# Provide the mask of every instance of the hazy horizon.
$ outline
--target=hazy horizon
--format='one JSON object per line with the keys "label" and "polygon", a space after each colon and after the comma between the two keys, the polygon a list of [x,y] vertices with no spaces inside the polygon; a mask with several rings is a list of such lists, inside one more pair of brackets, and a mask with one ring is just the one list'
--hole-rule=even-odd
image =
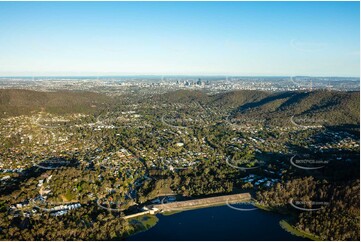
{"label": "hazy horizon", "polygon": [[55,75],[50,75],[52,74],[46,75],[1,75],[0,73],[0,78],[55,78],[70,77],[83,78],[87,77],[94,78],[120,77],[155,77],[159,78],[176,77],[204,77],[204,78],[208,77],[213,78],[217,77],[222,78],[230,78],[235,77],[248,78],[246,77],[253,78],[257,77],[264,78],[273,78],[280,77],[278,78],[301,77],[305,77],[326,78],[354,78],[356,79],[361,77],[359,76],[340,76],[310,75],[295,75],[291,76],[287,75],[240,75],[210,74],[203,74],[199,75],[195,74],[168,74],[164,75],[158,74],[108,74],[110,75],[103,74],[95,75],[89,74]]}

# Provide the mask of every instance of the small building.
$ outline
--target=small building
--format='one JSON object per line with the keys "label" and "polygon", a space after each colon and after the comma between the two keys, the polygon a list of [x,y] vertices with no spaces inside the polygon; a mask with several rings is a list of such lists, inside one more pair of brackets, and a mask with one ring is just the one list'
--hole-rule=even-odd
{"label": "small building", "polygon": [[172,202],[176,201],[176,197],[172,196],[168,197],[167,201],[168,199],[168,202]]}
{"label": "small building", "polygon": [[161,202],[159,198],[155,199],[151,201],[153,204],[159,204]]}

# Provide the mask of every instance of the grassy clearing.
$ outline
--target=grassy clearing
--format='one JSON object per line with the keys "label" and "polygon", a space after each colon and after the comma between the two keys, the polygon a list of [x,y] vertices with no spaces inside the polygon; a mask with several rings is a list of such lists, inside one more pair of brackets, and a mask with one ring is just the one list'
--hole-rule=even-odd
{"label": "grassy clearing", "polygon": [[271,212],[273,210],[270,208],[257,203],[256,201],[254,204],[254,206],[262,210]]}
{"label": "grassy clearing", "polygon": [[137,217],[136,217],[132,219],[128,220],[131,225],[133,229],[129,231],[127,237],[147,230],[151,228],[156,225],[159,219],[154,215],[145,215]]}
{"label": "grassy clearing", "polygon": [[169,211],[162,213],[162,215],[167,216],[173,215],[179,213],[183,212],[185,210],[179,210],[177,211]]}
{"label": "grassy clearing", "polygon": [[282,228],[288,232],[296,236],[302,237],[305,238],[312,240],[318,241],[322,240],[321,238],[317,236],[310,233],[308,233],[304,231],[302,231],[293,226],[288,222],[285,220],[281,220],[279,223]]}

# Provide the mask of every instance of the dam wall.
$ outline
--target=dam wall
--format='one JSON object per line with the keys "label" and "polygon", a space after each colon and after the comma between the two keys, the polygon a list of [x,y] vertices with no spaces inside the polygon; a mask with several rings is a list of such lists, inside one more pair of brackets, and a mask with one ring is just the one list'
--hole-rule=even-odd
{"label": "dam wall", "polygon": [[148,206],[152,209],[159,210],[159,212],[164,212],[182,210],[193,209],[218,205],[223,205],[229,203],[229,204],[233,203],[250,201],[252,196],[248,193],[239,193],[241,194],[236,194],[220,196],[213,197],[207,198],[196,199],[184,201],[172,202],[173,203],[159,204]]}

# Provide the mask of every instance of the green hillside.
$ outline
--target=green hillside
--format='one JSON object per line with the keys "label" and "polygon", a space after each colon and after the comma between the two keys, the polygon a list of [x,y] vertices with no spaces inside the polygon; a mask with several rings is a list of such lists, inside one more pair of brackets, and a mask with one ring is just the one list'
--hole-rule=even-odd
{"label": "green hillside", "polygon": [[86,113],[92,112],[98,109],[106,106],[106,104],[111,102],[110,98],[101,94],[89,92],[73,92],[67,91],[45,92],[15,89],[0,89],[0,117],[16,115],[28,114],[32,112],[42,110],[58,114],[79,112]]}

